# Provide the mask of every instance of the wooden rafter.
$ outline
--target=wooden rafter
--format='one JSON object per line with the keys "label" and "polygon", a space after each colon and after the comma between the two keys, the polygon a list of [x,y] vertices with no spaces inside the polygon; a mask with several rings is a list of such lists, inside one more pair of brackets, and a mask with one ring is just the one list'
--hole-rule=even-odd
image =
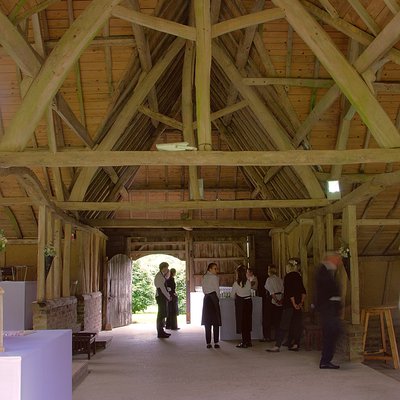
{"label": "wooden rafter", "polygon": [[[214,43],[213,46],[213,57],[223,70],[225,71],[240,93],[248,102],[259,119],[264,128],[269,134],[276,147],[280,150],[288,150],[293,149],[293,147],[282,128],[265,105],[251,87],[249,87],[241,82],[242,77],[223,50]],[[310,168],[299,167],[296,171],[300,178],[312,197],[319,197],[323,196],[321,188]]]}
{"label": "wooden rafter", "polygon": [[22,103],[7,130],[0,144],[0,149],[5,150],[23,150],[44,113],[45,109],[49,104],[61,85],[70,69],[88,44],[109,16],[113,7],[118,4],[119,0],[94,0],[76,20],[64,35],[57,46],[49,56],[35,79],[32,83]]}
{"label": "wooden rafter", "polygon": [[[132,96],[127,102],[121,111],[118,117],[96,149],[96,152],[99,151],[111,150],[137,111],[139,107],[153,86],[184,45],[183,39],[177,38],[159,61],[151,70],[140,82]],[[96,168],[87,168],[80,173],[71,192],[70,200],[82,200],[89,185],[91,180],[96,172]]]}
{"label": "wooden rafter", "polygon": [[286,16],[290,24],[294,27],[296,31],[314,52],[326,69],[355,108],[381,147],[400,147],[400,137],[396,128],[380,104],[375,98],[364,81],[344,57],[327,34],[315,20],[304,8],[298,0],[273,0],[273,3],[285,10]]}

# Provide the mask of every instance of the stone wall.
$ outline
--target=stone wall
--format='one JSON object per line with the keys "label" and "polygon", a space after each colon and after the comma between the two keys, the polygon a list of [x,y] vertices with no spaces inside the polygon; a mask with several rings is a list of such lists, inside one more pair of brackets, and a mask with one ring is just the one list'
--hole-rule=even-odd
{"label": "stone wall", "polygon": [[79,326],[77,323],[77,301],[76,297],[65,297],[60,299],[46,300],[42,302],[32,302],[33,320],[33,330],[52,329],[72,329],[73,332],[80,331]]}
{"label": "stone wall", "polygon": [[92,292],[94,293],[83,294],[78,296],[77,315],[77,320],[80,325],[81,330],[91,332],[97,332],[101,331],[102,327],[102,296],[101,292]]}
{"label": "stone wall", "polygon": [[347,360],[353,362],[363,362],[362,348],[363,328],[361,325],[353,325],[346,321],[343,324],[343,333],[337,345],[337,353],[339,353]]}

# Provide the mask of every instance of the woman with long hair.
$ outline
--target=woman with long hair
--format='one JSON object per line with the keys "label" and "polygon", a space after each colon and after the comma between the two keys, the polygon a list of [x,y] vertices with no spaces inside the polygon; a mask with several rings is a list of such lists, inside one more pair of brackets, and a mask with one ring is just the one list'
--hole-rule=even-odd
{"label": "woman with long hair", "polygon": [[239,265],[236,270],[236,280],[232,286],[231,297],[235,299],[236,332],[242,335],[242,342],[235,347],[244,348],[252,347],[251,337],[252,323],[252,309],[251,284],[248,278],[246,266],[242,265]]}
{"label": "woman with long hair", "polygon": [[220,348],[219,341],[219,328],[221,325],[221,316],[219,302],[219,286],[218,269],[216,263],[210,263],[204,276],[203,279],[202,287],[204,295],[202,315],[202,319],[201,324],[205,326],[206,346],[208,349],[212,347],[211,342],[213,332],[214,348]]}

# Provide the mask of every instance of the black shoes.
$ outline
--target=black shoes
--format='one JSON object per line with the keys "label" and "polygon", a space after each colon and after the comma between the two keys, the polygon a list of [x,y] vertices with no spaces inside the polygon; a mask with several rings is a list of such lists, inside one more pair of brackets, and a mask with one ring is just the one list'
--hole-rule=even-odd
{"label": "black shoes", "polygon": [[220,347],[220,346],[217,342],[215,345],[214,343],[214,348],[219,349]]}
{"label": "black shoes", "polygon": [[280,352],[280,347],[276,346],[274,346],[274,347],[266,349],[267,352],[272,352],[277,353],[275,352]]}
{"label": "black shoes", "polygon": [[211,344],[207,344],[206,348],[208,349],[212,348],[212,345]]}
{"label": "black shoes", "polygon": [[319,368],[322,369],[338,369],[341,367],[338,365],[336,365],[330,362],[324,364],[320,364]]}
{"label": "black shoes", "polygon": [[164,332],[162,332],[158,334],[157,337],[160,338],[168,338],[172,335],[171,334]]}
{"label": "black shoes", "polygon": [[298,352],[299,350],[299,346],[297,345],[293,345],[293,346],[288,348],[288,350]]}
{"label": "black shoes", "polygon": [[252,343],[241,343],[235,346],[238,348],[247,348],[252,347]]}

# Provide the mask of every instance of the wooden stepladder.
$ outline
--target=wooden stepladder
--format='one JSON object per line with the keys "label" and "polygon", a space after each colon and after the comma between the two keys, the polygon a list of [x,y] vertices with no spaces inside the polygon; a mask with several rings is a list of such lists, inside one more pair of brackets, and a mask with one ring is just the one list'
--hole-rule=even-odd
{"label": "wooden stepladder", "polygon": [[[364,326],[363,341],[364,360],[381,360],[388,361],[392,360],[394,369],[399,369],[399,357],[391,312],[391,309],[397,308],[393,306],[380,306],[378,307],[370,307],[362,309],[361,316],[361,322]],[[365,349],[367,335],[369,322],[369,318],[373,316],[379,317],[380,324],[381,342],[382,347],[378,351],[372,352],[366,352]],[[386,329],[388,333],[390,347],[391,353],[388,352],[386,340]],[[385,327],[385,321],[386,323],[386,328]]]}

